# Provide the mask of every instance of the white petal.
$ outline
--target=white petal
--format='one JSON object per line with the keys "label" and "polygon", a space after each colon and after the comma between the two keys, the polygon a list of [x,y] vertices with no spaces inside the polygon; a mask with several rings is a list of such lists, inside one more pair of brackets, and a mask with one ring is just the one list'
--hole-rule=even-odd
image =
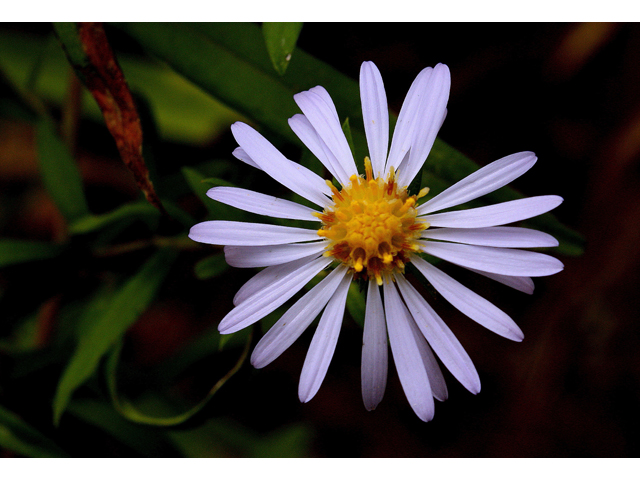
{"label": "white petal", "polygon": [[527,248],[554,247],[558,246],[558,241],[552,236],[542,232],[535,230],[517,227],[487,227],[485,228],[470,228],[466,229],[454,228],[446,228],[428,229],[423,232],[421,238],[440,240],[476,245],[509,248]]}
{"label": "white petal", "polygon": [[522,250],[508,249],[469,245],[427,241],[420,242],[422,251],[450,262],[461,266],[504,275],[534,277],[551,275],[557,273],[563,269],[563,264],[555,258],[544,254]]}
{"label": "white petal", "polygon": [[394,282],[384,282],[384,305],[390,344],[393,357],[402,386],[408,401],[417,416],[425,422],[430,421],[434,415],[434,402],[427,372],[412,329],[409,322],[413,321],[410,316],[397,291]]}
{"label": "white petal", "polygon": [[534,281],[529,277],[501,275],[482,271],[465,267],[469,270],[479,274],[527,294],[532,294],[534,291]]}
{"label": "white petal", "polygon": [[198,242],[216,245],[271,245],[318,240],[320,238],[315,230],[276,225],[230,221],[207,221],[196,224],[190,229],[189,238]]}
{"label": "white petal", "polygon": [[481,228],[502,225],[519,221],[537,216],[552,210],[562,203],[563,199],[559,196],[547,195],[520,199],[483,207],[427,215],[420,217],[434,227],[471,228]]}
{"label": "white petal", "polygon": [[285,275],[281,276],[253,295],[246,301],[241,302],[222,319],[218,327],[219,331],[224,334],[236,332],[254,323],[275,310],[303,288],[305,284],[331,262],[322,256],[314,260],[308,261],[297,269],[292,269]]}
{"label": "white petal", "polygon": [[307,118],[301,114],[297,114],[290,118],[288,122],[291,128],[299,138],[341,184],[346,186],[349,182],[349,176],[342,165],[324,142],[319,136]]}
{"label": "white petal", "polygon": [[252,160],[250,156],[240,147],[237,147],[232,153],[232,155],[236,158],[249,165],[259,170],[261,170],[260,166]]}
{"label": "white petal", "polygon": [[334,294],[341,282],[347,274],[347,267],[341,264],[308,292],[289,309],[258,342],[251,356],[251,364],[256,368],[262,368],[270,363],[285,351],[304,331],[313,321],[318,314],[325,306]]}
{"label": "white petal", "polygon": [[373,62],[363,62],[360,72],[360,92],[364,125],[374,177],[378,177],[383,174],[386,160],[389,140],[389,120],[387,100],[382,78],[379,71]]}
{"label": "white petal", "polygon": [[319,221],[313,214],[315,210],[297,203],[245,189],[233,187],[214,187],[207,191],[207,196],[215,200],[249,212],[279,218],[296,219],[300,220]]}
{"label": "white petal", "polygon": [[417,115],[414,120],[416,124],[413,130],[410,154],[408,161],[403,163],[398,172],[398,184],[402,186],[409,185],[423,165],[432,147],[445,115],[448,100],[451,81],[449,69],[445,64],[437,64],[432,74],[422,93]]}
{"label": "white petal", "polygon": [[[348,176],[350,176],[358,173],[351,151],[339,121],[336,116],[335,111],[335,107],[331,101],[329,96],[319,95],[317,89],[322,87],[316,87],[316,90],[305,91],[294,95],[294,99],[319,136],[324,142],[340,163]],[[331,103],[326,103],[328,99]]]}
{"label": "white petal", "polygon": [[364,405],[367,410],[374,410],[382,399],[386,388],[388,368],[388,351],[387,334],[383,306],[379,289],[375,280],[371,279],[368,284],[363,339],[361,373],[362,393]]}
{"label": "white petal", "polygon": [[340,124],[339,116],[336,109],[335,105],[330,95],[323,86],[317,86],[308,90],[320,96],[329,107],[334,118]]}
{"label": "white petal", "polygon": [[[268,267],[259,272],[250,279],[238,290],[233,299],[233,304],[237,306],[245,301],[255,295],[261,294],[263,290],[267,288],[272,284],[290,275],[292,271],[299,270],[303,271],[314,260],[320,256],[317,254],[309,254],[306,256],[289,262]],[[251,247],[242,247],[246,249]]]}
{"label": "white petal", "polygon": [[515,341],[521,341],[524,337],[522,331],[508,315],[489,302],[421,258],[415,256],[411,258],[414,264],[437,291],[457,309],[479,324],[500,335]]}
{"label": "white petal", "polygon": [[526,172],[535,164],[537,158],[533,152],[519,152],[495,161],[471,174],[445,190],[441,193],[418,207],[418,213],[421,215],[462,204],[494,191],[506,185]]}
{"label": "white petal", "polygon": [[406,304],[418,327],[436,354],[458,381],[473,394],[477,394],[480,390],[480,379],[471,359],[453,333],[434,310],[409,282],[401,275],[396,275],[397,283]]}
{"label": "white petal", "polygon": [[298,394],[301,402],[306,403],[314,397],[321,385],[325,377],[336,346],[342,323],[348,290],[353,276],[351,273],[343,277],[337,289],[329,301],[324,311],[309,347],[301,373]]}
{"label": "white petal", "polygon": [[305,167],[286,158],[269,142],[253,128],[241,122],[236,122],[231,127],[234,137],[240,146],[258,166],[274,179],[297,194],[318,205],[325,207],[330,203],[328,198],[332,193],[323,179]]}
{"label": "white petal", "polygon": [[433,396],[440,401],[445,401],[448,397],[448,392],[445,380],[439,365],[434,355],[425,338],[414,322],[410,317],[409,325],[411,328],[424,365],[427,373]]}
{"label": "white petal", "polygon": [[398,116],[393,135],[385,170],[385,176],[389,173],[391,165],[396,170],[410,150],[413,137],[413,131],[416,123],[415,119],[418,114],[422,96],[432,74],[434,68],[428,67],[421,71],[413,82],[406,96]]}
{"label": "white petal", "polygon": [[320,254],[327,245],[326,241],[292,244],[260,246],[225,246],[224,250],[226,261],[229,265],[239,268],[247,268],[264,267],[282,264],[315,254]]}

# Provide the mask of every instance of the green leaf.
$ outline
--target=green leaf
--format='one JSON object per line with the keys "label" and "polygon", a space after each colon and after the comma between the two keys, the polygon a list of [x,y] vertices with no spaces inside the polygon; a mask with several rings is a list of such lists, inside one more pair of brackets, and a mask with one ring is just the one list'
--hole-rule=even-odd
{"label": "green leaf", "polygon": [[262,31],[267,49],[274,68],[280,75],[284,75],[291,59],[299,35],[302,28],[302,22],[264,22],[262,25]]}
{"label": "green leaf", "polygon": [[309,457],[311,451],[313,432],[309,425],[298,423],[283,426],[274,431],[258,433],[232,420],[222,418],[208,421],[204,425],[192,430],[172,430],[168,434],[186,457],[232,457],[255,458],[304,458]]}
{"label": "green leaf", "polygon": [[164,432],[152,428],[130,423],[107,403],[86,399],[73,401],[69,404],[67,412],[86,423],[92,425],[105,432],[125,445],[142,455],[149,457],[177,457],[178,453]]}
{"label": "green leaf", "polygon": [[170,268],[176,256],[176,251],[169,249],[161,249],[145,263],[138,273],[128,280],[120,290],[114,295],[113,299],[101,315],[95,319],[95,323],[85,330],[79,341],[75,351],[59,382],[53,404],[54,421],[57,425],[74,391],[94,373],[100,360],[124,334],[146,308],[155,296]]}
{"label": "green leaf", "polygon": [[359,158],[356,155],[351,129],[348,116],[344,121],[342,125],[342,129],[344,133],[346,138],[352,154],[356,160],[358,167],[363,167],[365,161],[358,162]]}
{"label": "green leaf", "polygon": [[90,62],[84,50],[78,34],[77,24],[73,22],[53,22],[53,26],[56,34],[63,45],[71,62],[78,67],[83,67],[89,65]]}
{"label": "green leaf", "polygon": [[183,167],[182,172],[188,184],[192,190],[205,206],[208,211],[210,216],[217,219],[226,218],[232,218],[239,220],[245,215],[243,211],[234,208],[209,198],[206,193],[209,189],[215,186],[234,186],[226,181],[215,178],[207,178],[197,170],[189,167]]}
{"label": "green leaf", "polygon": [[290,90],[274,77],[252,64],[239,58],[226,48],[213,42],[190,26],[182,24],[129,23],[117,25],[137,40],[143,47],[169,64],[173,68],[195,84],[207,91],[230,107],[243,114],[250,114],[250,118],[259,118],[261,123],[286,133],[287,138],[292,140],[296,138],[288,127],[287,118],[298,112]]}
{"label": "green leaf", "polygon": [[1,406],[0,407],[0,446],[15,453],[29,457],[67,457],[66,453],[61,449],[51,440],[25,422],[17,415],[13,412]]}
{"label": "green leaf", "polygon": [[55,127],[51,122],[42,118],[38,123],[36,129],[39,163],[41,175],[44,185],[62,214],[70,222],[90,214],[84,194],[81,176],[74,160],[64,143],[55,132]]}
{"label": "green leaf", "polygon": [[224,255],[219,253],[205,258],[199,261],[194,268],[194,273],[198,279],[203,280],[213,278],[218,276],[227,270],[229,267],[225,260]]}
{"label": "green leaf", "polygon": [[362,327],[364,327],[364,322],[366,305],[363,292],[357,282],[352,282],[349,287],[346,304],[346,308],[353,319],[357,323]]}
{"label": "green leaf", "polygon": [[123,416],[130,421],[141,424],[157,426],[175,426],[184,423],[198,413],[206,406],[216,393],[241,367],[247,358],[253,335],[249,334],[243,350],[238,359],[231,369],[219,380],[215,383],[208,393],[201,401],[191,408],[184,412],[176,415],[166,416],[153,416],[142,412],[126,399],[118,394],[117,381],[117,368],[120,356],[121,344],[114,348],[108,360],[106,372],[107,378],[107,383],[114,408]]}
{"label": "green leaf", "polygon": [[8,239],[0,239],[0,267],[15,264],[52,258],[58,256],[64,248],[60,245],[44,242]]}
{"label": "green leaf", "polygon": [[80,218],[71,223],[69,227],[70,232],[76,234],[82,234],[102,229],[118,221],[127,220],[143,219],[147,221],[157,222],[160,214],[156,208],[145,201],[125,204],[107,213],[99,215],[88,215]]}

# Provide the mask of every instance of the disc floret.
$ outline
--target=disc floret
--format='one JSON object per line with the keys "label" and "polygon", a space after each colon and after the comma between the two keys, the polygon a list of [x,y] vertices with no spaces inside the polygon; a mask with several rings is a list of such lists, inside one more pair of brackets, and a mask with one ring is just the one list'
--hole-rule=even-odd
{"label": "disc floret", "polygon": [[398,186],[393,167],[385,181],[382,177],[374,178],[370,161],[368,156],[365,160],[365,176],[351,175],[349,184],[338,190],[331,182],[327,181],[332,191],[333,205],[317,215],[323,224],[317,234],[331,241],[324,254],[344,263],[360,278],[375,278],[380,286],[386,273],[402,273],[411,253],[418,251],[417,240],[429,224],[417,218],[416,201],[428,193],[428,188],[423,189],[416,195],[409,195],[406,186]]}

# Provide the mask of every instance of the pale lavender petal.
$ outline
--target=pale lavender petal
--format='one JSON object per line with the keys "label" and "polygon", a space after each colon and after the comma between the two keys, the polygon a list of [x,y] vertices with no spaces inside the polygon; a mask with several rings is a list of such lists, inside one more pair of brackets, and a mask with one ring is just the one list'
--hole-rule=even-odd
{"label": "pale lavender petal", "polygon": [[217,201],[249,212],[278,218],[282,218],[314,221],[318,221],[317,217],[312,214],[317,211],[303,205],[283,199],[259,193],[247,189],[232,187],[214,187],[207,191],[207,196]]}
{"label": "pale lavender petal", "polygon": [[468,268],[472,268],[492,273],[504,275],[534,277],[551,275],[557,273],[563,269],[563,264],[555,258],[544,254],[522,250],[497,248],[480,246],[428,241],[420,241],[421,249],[424,252],[455,264]]}
{"label": "pale lavender petal", "polygon": [[520,152],[495,161],[469,175],[418,207],[418,214],[422,215],[454,206],[462,204],[494,191],[506,185],[526,172],[535,164],[537,158],[533,152]]}
{"label": "pale lavender petal", "polygon": [[501,275],[482,271],[466,267],[469,270],[501,283],[524,293],[531,294],[533,293],[535,288],[533,280],[529,277],[514,276],[506,275]]}
{"label": "pale lavender petal", "polygon": [[258,166],[274,179],[297,194],[318,205],[326,208],[330,203],[331,190],[323,179],[305,167],[286,158],[269,142],[253,128],[241,122],[236,122],[231,127],[234,137],[240,146]]}
{"label": "pale lavender petal", "polygon": [[293,131],[299,138],[339,182],[343,185],[349,184],[349,176],[344,169],[343,165],[339,162],[335,156],[319,136],[307,118],[301,114],[297,114],[290,118],[288,123]]}
{"label": "pale lavender petal", "polygon": [[542,232],[535,230],[517,227],[487,227],[485,228],[444,228],[428,229],[423,232],[421,238],[484,246],[510,248],[527,248],[554,247],[558,246],[558,241],[552,236]]}
{"label": "pale lavender petal", "polygon": [[413,131],[416,123],[415,119],[419,112],[420,105],[422,96],[432,74],[434,68],[428,67],[421,71],[413,82],[406,96],[402,106],[395,126],[390,149],[385,169],[385,176],[389,172],[392,165],[396,171],[403,160],[409,153],[413,136]]}
{"label": "pale lavender petal", "polygon": [[412,318],[408,323],[411,328],[424,365],[428,376],[432,394],[436,399],[442,402],[448,398],[448,391],[444,377],[436,359],[424,336],[418,328]]}
{"label": "pale lavender petal", "polygon": [[413,286],[401,275],[396,275],[397,284],[405,302],[418,327],[433,350],[447,368],[461,384],[473,394],[477,394],[480,390],[480,379],[471,359],[453,333],[433,309]]}
{"label": "pale lavender petal", "polygon": [[409,185],[423,165],[432,147],[444,117],[448,100],[451,81],[449,69],[445,64],[437,64],[422,92],[417,114],[414,120],[416,124],[413,130],[410,153],[408,161],[404,162],[398,173],[398,184],[402,186]]}
{"label": "pale lavender petal", "polygon": [[412,262],[438,292],[456,308],[470,318],[486,328],[506,338],[516,341],[521,341],[524,337],[522,331],[508,315],[489,302],[421,258],[413,255]]}
{"label": "pale lavender petal", "polygon": [[252,160],[248,154],[240,147],[237,147],[232,153],[232,155],[236,158],[249,165],[259,170],[261,170],[260,166]]}
{"label": "pale lavender petal", "polygon": [[[243,301],[230,311],[221,321],[218,327],[219,333],[226,334],[236,332],[254,323],[270,313],[283,304],[300,290],[318,273],[329,265],[330,260],[322,257],[310,261],[306,258],[306,263],[296,269],[291,268],[287,274],[278,278],[251,296],[249,301]],[[290,266],[296,263],[291,262]]]}
{"label": "pale lavender petal", "polygon": [[306,403],[314,397],[321,385],[325,377],[336,346],[342,323],[348,290],[353,276],[352,273],[344,276],[335,292],[329,301],[320,320],[309,347],[301,373],[298,392],[300,401]]}
{"label": "pale lavender petal", "polygon": [[262,368],[270,363],[285,351],[304,331],[312,322],[329,301],[344,278],[347,274],[347,266],[340,265],[301,298],[279,319],[257,344],[251,356],[251,364],[256,368]]}
{"label": "pale lavender petal", "polygon": [[344,170],[349,176],[358,174],[356,166],[349,146],[341,126],[335,115],[335,105],[326,103],[328,95],[324,96],[319,95],[316,90],[298,93],[294,95],[294,99],[319,136],[341,164]]}
{"label": "pale lavender petal", "polygon": [[[317,259],[321,255],[311,253],[306,256],[300,258],[289,262],[268,267],[259,272],[247,281],[236,293],[233,299],[233,304],[236,306],[244,302],[252,296],[260,294],[262,290],[268,287],[273,283],[287,277],[292,271],[306,268],[313,260]],[[241,247],[244,248],[251,248],[249,247]]]}
{"label": "pale lavender petal", "polygon": [[412,319],[400,297],[393,282],[389,281],[384,283],[384,306],[391,350],[400,381],[408,401],[414,411],[419,418],[426,422],[433,418],[435,409],[432,392],[426,368],[424,363],[411,326]]}
{"label": "pale lavender petal", "polygon": [[190,229],[189,238],[198,242],[216,245],[271,245],[318,240],[320,238],[315,230],[276,225],[230,221],[207,221],[196,224]]}
{"label": "pale lavender petal", "polygon": [[523,220],[537,216],[552,210],[562,203],[563,199],[558,196],[548,195],[520,199],[483,207],[427,215],[419,217],[429,223],[433,227],[470,228],[479,228],[503,225]]}
{"label": "pale lavender petal", "polygon": [[388,368],[388,351],[387,334],[383,307],[379,287],[373,278],[368,283],[363,339],[361,372],[362,394],[365,407],[369,411],[375,409],[382,399],[386,388]]}
{"label": "pale lavender petal", "polygon": [[337,110],[333,101],[330,95],[324,87],[320,86],[316,86],[308,90],[314,93],[321,97],[324,101],[329,107],[332,114],[335,120],[340,124],[339,116]]}
{"label": "pale lavender petal", "polygon": [[360,91],[364,126],[374,177],[378,177],[383,174],[386,160],[389,140],[389,120],[387,100],[382,78],[379,71],[373,62],[363,62],[360,72]]}
{"label": "pale lavender petal", "polygon": [[260,246],[225,246],[224,250],[226,262],[233,267],[242,268],[266,267],[285,263],[315,254],[320,255],[327,245],[325,240],[317,242],[276,245]]}

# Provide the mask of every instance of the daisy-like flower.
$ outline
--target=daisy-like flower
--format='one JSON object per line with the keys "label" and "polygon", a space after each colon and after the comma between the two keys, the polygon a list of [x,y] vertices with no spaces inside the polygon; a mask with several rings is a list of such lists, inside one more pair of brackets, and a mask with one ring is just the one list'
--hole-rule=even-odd
{"label": "daisy-like flower", "polygon": [[442,402],[448,396],[445,381],[435,356],[473,394],[480,392],[480,380],[471,359],[445,323],[404,276],[405,266],[410,262],[445,299],[471,319],[498,334],[515,341],[523,340],[523,332],[507,314],[422,258],[421,253],[432,255],[529,294],[534,288],[531,277],[551,275],[562,270],[562,263],[549,255],[520,249],[558,246],[556,239],[539,231],[503,225],[537,216],[553,209],[563,201],[559,196],[537,196],[479,208],[438,212],[462,204],[500,188],[528,171],[537,160],[532,152],[515,153],[487,165],[420,205],[428,189],[412,194],[406,188],[421,170],[445,117],[450,85],[449,68],[442,64],[422,70],[412,84],[401,109],[390,146],[388,108],[381,74],[371,61],[361,66],[360,85],[363,117],[370,158],[365,158],[363,175],[359,173],[328,91],[319,86],[293,96],[302,112],[289,119],[290,127],[340,184],[340,188],[284,156],[258,132],[238,121],[230,128],[239,145],[233,156],[259,169],[319,208],[313,208],[241,188],[217,187],[207,191],[210,198],[243,210],[271,217],[310,221],[310,228],[229,221],[208,221],[195,225],[190,232],[191,240],[224,246],[226,260],[231,266],[245,268],[266,267],[243,285],[234,298],[234,307],[219,324],[220,333],[229,334],[252,325],[288,301],[321,271],[333,267],[325,277],[293,304],[261,339],[252,353],[251,364],[261,369],[282,354],[322,312],[301,371],[299,399],[307,403],[318,391],[333,355],[341,327],[350,283],[358,279],[368,282],[362,352],[361,374],[363,402],[369,411],[381,402],[387,381],[388,343],[407,399],[420,420],[430,421],[434,414],[434,397]]}

